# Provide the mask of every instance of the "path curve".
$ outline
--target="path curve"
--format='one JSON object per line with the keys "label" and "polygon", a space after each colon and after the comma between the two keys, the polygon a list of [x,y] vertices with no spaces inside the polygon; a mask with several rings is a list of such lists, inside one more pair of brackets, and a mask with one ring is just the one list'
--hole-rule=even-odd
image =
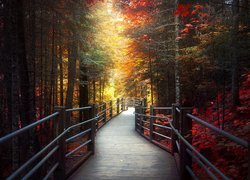
{"label": "path curve", "polygon": [[118,180],[174,180],[179,178],[174,160],[171,154],[152,144],[137,133],[134,129],[134,121],[133,108],[129,108],[129,110],[122,113],[110,121],[97,132],[96,141],[96,153],[87,160],[69,179],[72,180],[97,180],[99,179]]}

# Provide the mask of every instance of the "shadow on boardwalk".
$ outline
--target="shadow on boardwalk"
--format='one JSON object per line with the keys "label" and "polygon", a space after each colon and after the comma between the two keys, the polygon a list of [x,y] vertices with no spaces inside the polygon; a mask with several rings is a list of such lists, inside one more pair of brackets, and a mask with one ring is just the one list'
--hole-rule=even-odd
{"label": "shadow on boardwalk", "polygon": [[129,110],[122,113],[118,116],[114,118],[97,133],[96,140],[96,151],[95,155],[90,157],[69,179],[72,180],[85,180],[108,179],[117,180],[121,179],[126,180],[144,179],[153,180],[172,180],[179,179],[174,159],[169,153],[152,144],[139,135],[134,129],[134,119],[133,110],[131,107]]}

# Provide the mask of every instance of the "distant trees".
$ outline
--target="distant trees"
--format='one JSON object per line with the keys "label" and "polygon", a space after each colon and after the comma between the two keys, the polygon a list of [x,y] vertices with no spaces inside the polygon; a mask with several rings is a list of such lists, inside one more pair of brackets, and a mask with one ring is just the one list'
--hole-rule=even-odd
{"label": "distant trees", "polygon": [[[242,75],[249,71],[250,64],[249,57],[249,4],[248,0],[219,1],[215,0],[204,1],[152,0],[118,0],[98,4],[93,0],[84,1],[76,0],[25,0],[1,0],[0,5],[0,54],[0,136],[24,126],[53,112],[56,105],[69,107],[84,106],[90,103],[96,103],[123,93],[131,96],[147,98],[150,103],[166,106],[176,103],[187,106],[206,107],[209,101],[216,99],[217,112],[224,108],[229,100],[233,108],[240,106],[239,91]],[[6,149],[12,152],[12,164],[14,169],[23,159],[19,155],[28,148],[31,155],[39,145],[34,143],[35,139],[34,132],[25,135],[32,141],[20,141],[15,139],[11,148]],[[23,143],[21,151],[16,147]],[[111,14],[114,9],[120,11]]]}
{"label": "distant trees", "polygon": [[[105,69],[98,66],[92,66],[99,57],[89,64],[85,57],[93,58],[94,54],[90,50],[91,43],[90,38],[95,33],[93,29],[95,19],[91,19],[89,7],[94,5],[95,1],[78,1],[59,0],[51,1],[29,0],[25,1],[21,0],[4,0],[0,2],[0,44],[1,48],[0,63],[0,136],[25,126],[52,113],[56,105],[65,106],[68,108],[74,107],[79,105],[83,106],[90,103],[90,94],[93,93],[89,86],[89,76],[98,76],[89,73],[89,71],[97,71],[101,73]],[[36,130],[35,130],[24,135],[25,137],[14,139],[11,147],[7,146],[3,149],[1,148],[0,155],[4,152],[12,152],[12,157],[7,157],[1,155],[1,158],[12,160],[12,169],[14,169],[41,146],[36,138]],[[0,160],[1,172],[5,161]],[[103,88],[103,81],[98,88]],[[48,130],[53,127],[46,125]],[[91,70],[88,65],[93,67]],[[103,101],[102,97],[99,101]],[[94,92],[95,96],[98,93]]]}
{"label": "distant trees", "polygon": [[[206,103],[214,98],[219,94],[224,94],[221,103],[225,103],[226,93],[230,90],[232,95],[231,104],[234,106],[239,105],[239,87],[241,74],[249,70],[249,64],[246,60],[246,55],[250,52],[242,49],[247,47],[247,43],[243,36],[248,37],[249,28],[245,19],[249,14],[249,6],[247,1],[243,0],[224,1],[220,2],[216,1],[173,1],[145,1],[141,2],[130,0],[132,1],[117,1],[116,6],[124,15],[131,29],[126,33],[131,37],[132,41],[131,49],[137,49],[132,53],[131,57],[138,65],[136,71],[132,79],[138,78],[152,86],[145,85],[147,89],[156,100],[154,103],[162,105],[169,105],[176,102],[185,105],[191,106],[206,107]],[[150,64],[148,66],[143,64]]]}
{"label": "distant trees", "polygon": [[[89,60],[85,58],[88,51],[88,59],[96,57],[95,52],[89,52],[89,45],[92,43],[89,38],[89,34],[94,32],[91,27],[94,25],[88,13],[88,3],[80,1],[29,1],[1,1],[1,32],[4,36],[1,36],[1,78],[1,84],[3,88],[1,91],[1,102],[7,102],[0,105],[4,110],[2,114],[4,123],[7,116],[3,115],[11,113],[12,104],[10,100],[3,100],[7,97],[11,98],[11,89],[16,88],[17,99],[15,100],[21,109],[20,110],[21,126],[27,125],[36,118],[40,118],[52,112],[55,105],[66,105],[72,108],[73,98],[75,95],[75,88],[80,84],[76,80],[81,72],[85,77],[84,81],[87,81],[86,76],[88,76],[87,69],[87,64],[93,64]],[[81,60],[81,68],[76,67]],[[84,82],[87,88],[89,83]],[[95,3],[92,1],[87,1],[91,4]],[[12,81],[12,75],[16,77]]]}
{"label": "distant trees", "polygon": [[[4,8],[2,8],[3,15],[2,20],[3,28],[2,30],[3,34],[1,46],[2,52],[1,58],[2,65],[1,63],[2,68],[1,79],[3,86],[7,89],[3,89],[1,96],[3,99],[7,98],[5,102],[2,106],[3,111],[1,119],[2,128],[9,131],[18,129],[20,125],[22,126],[26,125],[30,123],[33,115],[31,107],[31,103],[30,83],[28,72],[28,66],[25,43],[24,14],[24,5],[22,1],[13,1],[15,0],[6,2]],[[20,150],[18,146],[19,142],[18,138],[14,138],[12,142],[12,168],[16,168],[18,166],[20,159]],[[5,109],[9,109],[6,113]]]}

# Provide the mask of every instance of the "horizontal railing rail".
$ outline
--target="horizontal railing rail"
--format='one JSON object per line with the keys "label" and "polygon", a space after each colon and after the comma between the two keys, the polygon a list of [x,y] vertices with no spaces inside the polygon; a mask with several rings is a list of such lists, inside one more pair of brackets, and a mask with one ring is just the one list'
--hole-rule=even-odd
{"label": "horizontal railing rail", "polygon": [[217,133],[223,136],[240,145],[247,148],[248,146],[248,142],[233,135],[227,132],[212,125],[208,123],[200,118],[193,116],[195,115],[190,114],[186,114],[186,116],[195,121],[203,125]]}
{"label": "horizontal railing rail", "polygon": [[0,138],[0,144],[4,143],[4,142],[9,140],[10,139],[23,133],[33,128],[34,127],[39,125],[45,122],[50,120],[60,114],[57,112],[54,113],[40,120],[36,121],[36,122],[26,126],[9,134],[5,135],[5,136]]}
{"label": "horizontal railing rail", "polygon": [[[74,128],[78,127],[78,126],[86,124],[97,119],[99,117],[96,117],[77,124],[71,126],[66,129],[61,133],[46,146],[37,153],[31,158],[27,161],[14,172],[6,179],[10,179],[8,180],[14,179],[19,175],[28,167],[35,161],[40,157],[48,150],[54,145],[59,143],[57,142],[61,140],[68,132]],[[36,165],[23,177],[20,179],[27,179],[35,173],[46,161],[47,160],[59,149],[59,145],[57,145],[55,149],[54,147],[40,162]],[[30,125],[29,124],[29,129],[38,125],[41,124],[41,120],[37,121],[37,122]],[[57,112],[53,114],[59,114],[59,112]],[[48,119],[47,117],[42,120],[47,119]],[[53,169],[56,170],[56,169],[57,168]],[[50,117],[52,116],[47,116]],[[20,130],[22,130],[21,128]],[[62,120],[61,121],[62,123]],[[37,123],[38,122],[40,123]]]}
{"label": "horizontal railing rail", "polygon": [[93,106],[89,106],[85,107],[75,108],[70,109],[66,109],[66,112],[81,111],[82,110],[91,109],[92,107]]}
{"label": "horizontal railing rail", "polygon": [[[125,104],[123,99],[121,100],[118,99],[115,105],[117,114],[113,114],[114,105],[112,101],[106,102],[102,104],[99,107],[95,105],[83,107],[68,109],[64,107],[55,107],[56,112],[46,117],[31,124],[4,136],[0,138],[0,146],[14,138],[19,136],[23,133],[28,131],[38,126],[51,120],[53,120],[53,124],[56,137],[15,170],[7,177],[8,180],[17,179],[29,179],[44,166],[47,161],[53,157],[57,157],[56,163],[52,164],[50,169],[47,169],[43,179],[48,179],[52,176],[54,176],[54,179],[65,179],[70,174],[66,174],[65,163],[66,158],[67,158],[86,146],[88,146],[89,151],[90,152],[86,154],[86,158],[93,154],[95,150],[95,139],[96,129],[100,128],[109,120],[116,115],[125,110]],[[67,120],[65,119],[70,117],[70,113],[77,111],[82,111],[86,110],[90,111],[90,118],[78,123],[66,127],[67,123],[71,119]],[[66,145],[74,142],[78,139],[84,137],[86,134],[87,136],[82,143],[73,149],[66,153],[65,151]],[[103,119],[105,122],[102,126],[98,126],[98,122]],[[75,133],[75,129],[80,128],[80,133],[79,130]],[[76,134],[70,134],[71,131]]]}
{"label": "horizontal railing rail", "polygon": [[[192,120],[200,124],[222,136],[243,147],[244,148],[248,148],[248,160],[249,158],[249,142],[248,142],[233,135],[206,122],[206,121],[191,114],[191,108],[181,107],[174,105],[171,107],[158,107],[150,106],[150,114],[146,114],[144,108],[140,107],[136,107],[135,114],[135,127],[136,131],[145,137],[153,143],[157,145],[166,150],[169,150],[163,147],[159,142],[156,142],[154,135],[155,134],[163,138],[171,140],[171,151],[174,156],[178,155],[180,157],[175,160],[178,161],[178,169],[180,173],[181,179],[198,179],[196,174],[192,169],[192,160],[194,160],[208,175],[211,179],[223,179],[227,180],[231,178],[227,176],[220,170],[195,148],[192,144],[192,136],[191,132],[192,128]],[[159,116],[155,115],[154,112],[155,109],[162,110],[171,110],[171,115]],[[171,137],[165,135],[155,130],[155,127],[161,128],[171,132]],[[164,119],[168,122],[168,126],[153,122],[155,118],[160,119]],[[144,134],[145,130],[149,132],[149,137]],[[150,117],[150,121],[146,120]]]}
{"label": "horizontal railing rail", "polygon": [[42,149],[31,158],[27,161],[15,171],[6,179],[12,180],[10,179],[14,179],[19,175],[31,164],[42,155],[51,147],[57,143],[59,139],[60,139],[67,133],[66,131],[64,132],[58,136]]}
{"label": "horizontal railing rail", "polygon": [[[148,139],[153,143],[170,152],[171,150],[170,148],[165,146],[160,142],[159,143],[159,139],[171,142],[171,129],[170,127],[166,125],[162,125],[155,122],[156,119],[161,120],[167,122],[167,117],[156,115],[156,111],[160,110],[163,111],[170,110],[170,108],[168,107],[157,107],[153,106],[147,107],[143,107],[137,106],[135,110],[135,128],[137,132],[138,132],[143,136]],[[144,113],[149,109],[150,110],[149,114]],[[162,130],[166,133],[168,134],[164,134],[163,135]]]}
{"label": "horizontal railing rail", "polygon": [[[179,151],[178,151],[180,155],[180,165],[179,169],[181,174],[181,179],[187,178],[188,179],[192,178],[189,176],[191,176],[190,172],[192,172],[192,174],[196,174],[192,171],[192,163],[191,159],[187,156],[187,150],[188,148],[192,150],[196,155],[206,163],[206,165],[213,169],[214,171],[220,175],[222,179],[229,179],[216,167],[204,156],[189,142],[190,140],[191,139],[187,140],[186,138],[183,138],[188,135],[190,139],[191,135],[185,132],[187,132],[188,131],[183,131],[186,133],[181,134],[178,129],[177,130],[169,119],[169,122],[173,132],[176,134],[181,141],[179,144],[180,144]],[[187,168],[189,169],[187,172]],[[175,153],[175,151],[172,152]],[[208,169],[210,168],[205,168]],[[183,129],[185,129],[184,127]]]}
{"label": "horizontal railing rail", "polygon": [[71,142],[80,137],[84,135],[92,130],[90,127],[89,129],[88,129],[73,136],[67,139],[66,139],[65,143],[66,141],[66,143]]}
{"label": "horizontal railing rail", "polygon": [[154,109],[161,110],[172,110],[172,108],[170,107],[154,107]]}

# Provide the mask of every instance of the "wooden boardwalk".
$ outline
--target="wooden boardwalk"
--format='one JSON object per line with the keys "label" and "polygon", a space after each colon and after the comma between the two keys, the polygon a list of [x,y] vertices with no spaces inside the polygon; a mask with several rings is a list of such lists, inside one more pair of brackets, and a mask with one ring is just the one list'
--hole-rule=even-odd
{"label": "wooden boardwalk", "polygon": [[135,131],[133,110],[132,108],[122,113],[118,116],[114,118],[97,133],[96,140],[96,151],[95,155],[90,157],[69,179],[72,180],[96,180],[100,179],[119,180],[136,180],[140,179],[153,180],[174,180],[179,178],[174,160],[171,154],[152,144],[141,136]]}

